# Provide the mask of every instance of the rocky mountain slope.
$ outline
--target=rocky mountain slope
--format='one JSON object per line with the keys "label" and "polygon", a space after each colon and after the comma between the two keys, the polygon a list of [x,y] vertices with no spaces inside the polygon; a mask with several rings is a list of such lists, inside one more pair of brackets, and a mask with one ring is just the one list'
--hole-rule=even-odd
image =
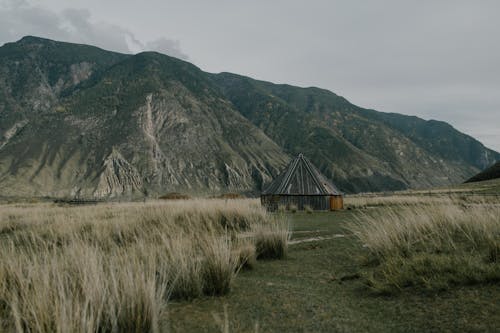
{"label": "rocky mountain slope", "polygon": [[444,123],[362,109],[326,90],[277,85],[227,73],[208,74],[189,63],[153,52],[128,55],[105,51],[91,46],[58,42],[35,37],[27,37],[0,47],[0,195],[105,197],[153,195],[175,191],[192,193],[257,192],[283,167],[292,155],[303,152],[345,192],[371,191],[440,185],[460,182],[499,159],[500,155]]}
{"label": "rocky mountain slope", "polygon": [[329,91],[316,88],[300,88],[287,85],[278,85],[228,73],[212,75],[213,80],[221,86],[226,96],[242,114],[260,128],[288,152],[294,154],[304,152],[326,175],[335,180],[342,189],[353,192],[386,189],[395,190],[410,187],[414,188],[459,183],[478,170],[484,168],[500,158],[499,154],[486,148],[479,142],[471,137],[459,132],[447,123],[436,121],[426,121],[416,117],[379,112],[358,107],[350,103],[345,99]]}
{"label": "rocky mountain slope", "polygon": [[[198,193],[225,191],[248,191],[271,179],[287,161],[288,157],[279,146],[235,110],[203,72],[191,64],[156,53],[143,53],[133,56],[118,55],[87,46],[74,45],[30,37],[0,48],[0,90],[3,96],[0,108],[2,144],[0,150],[0,195],[32,195],[102,197],[125,195],[132,196],[177,191]],[[60,48],[62,53],[61,57],[54,56]]]}

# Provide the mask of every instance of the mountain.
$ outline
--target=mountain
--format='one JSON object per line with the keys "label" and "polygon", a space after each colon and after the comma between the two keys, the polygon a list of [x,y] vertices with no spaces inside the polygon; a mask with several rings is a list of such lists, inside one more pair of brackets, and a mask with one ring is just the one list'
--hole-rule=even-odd
{"label": "mountain", "polygon": [[500,179],[500,162],[498,162],[493,165],[465,181],[465,183],[477,182],[482,181],[496,179]]}
{"label": "mountain", "polygon": [[289,159],[282,149],[232,107],[205,73],[189,63],[159,54],[148,52],[131,56],[112,53],[88,46],[63,43],[28,36],[17,43],[7,44],[0,48],[0,88],[2,99],[0,105],[1,126],[0,131],[0,195],[36,195],[93,197],[130,196],[179,191],[198,193],[225,191],[248,191],[270,180]]}
{"label": "mountain", "polygon": [[303,152],[329,177],[344,190],[351,192],[378,190],[396,190],[410,187],[417,188],[459,183],[477,170],[482,169],[496,160],[500,159],[500,154],[486,148],[479,142],[471,137],[459,132],[447,123],[432,120],[426,121],[416,117],[379,112],[358,107],[350,103],[344,98],[326,90],[315,88],[300,88],[287,85],[278,85],[228,73],[212,74],[212,79],[221,87],[225,95],[245,117],[251,121],[288,152],[294,155]]}
{"label": "mountain", "polygon": [[106,51],[92,46],[59,42],[36,37],[25,37],[19,41],[0,46],[0,195],[6,196],[103,197],[155,195],[173,191],[190,193],[257,192],[283,168],[292,156],[302,152],[343,190],[349,192],[386,190],[424,187],[461,182],[500,158],[500,154],[486,148],[476,140],[457,131],[445,123],[363,109],[326,90],[278,85],[228,73],[210,74],[185,61],[152,52],[129,55]]}

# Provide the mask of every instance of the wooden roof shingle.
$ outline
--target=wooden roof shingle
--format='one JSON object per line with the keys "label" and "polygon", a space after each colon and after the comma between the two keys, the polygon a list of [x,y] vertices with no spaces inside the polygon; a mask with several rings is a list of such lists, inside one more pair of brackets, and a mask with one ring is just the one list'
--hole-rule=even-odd
{"label": "wooden roof shingle", "polygon": [[300,153],[296,158],[292,160],[282,173],[278,175],[276,179],[268,186],[264,190],[262,194],[265,195],[341,195],[342,193],[306,158]]}

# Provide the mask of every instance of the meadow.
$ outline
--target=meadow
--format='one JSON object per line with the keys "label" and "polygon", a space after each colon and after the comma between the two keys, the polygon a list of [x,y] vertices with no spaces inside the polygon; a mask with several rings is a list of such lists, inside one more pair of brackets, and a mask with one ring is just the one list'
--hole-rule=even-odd
{"label": "meadow", "polygon": [[194,302],[174,301],[169,306],[169,330],[175,332],[360,332],[497,332],[500,325],[500,265],[497,254],[500,237],[500,200],[495,196],[478,196],[465,193],[450,195],[449,191],[439,191],[440,195],[416,193],[409,194],[349,196],[345,198],[346,210],[339,212],[287,212],[292,233],[287,260],[264,262],[253,270],[240,273],[231,293],[217,298],[201,298]]}
{"label": "meadow", "polygon": [[500,325],[500,261],[500,200],[495,196],[439,191],[432,194],[418,193],[346,196],[344,212],[287,211],[275,214],[267,213],[256,199],[202,199],[106,204],[75,207],[44,203],[34,204],[0,205],[0,315],[3,330],[22,332],[260,332],[281,331],[294,332],[313,331],[336,332],[496,331]]}

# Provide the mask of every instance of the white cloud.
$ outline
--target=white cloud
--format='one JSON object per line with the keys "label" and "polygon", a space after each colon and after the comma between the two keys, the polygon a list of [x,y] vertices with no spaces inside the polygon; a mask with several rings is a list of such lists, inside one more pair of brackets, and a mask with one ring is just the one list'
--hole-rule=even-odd
{"label": "white cloud", "polygon": [[15,41],[26,35],[33,35],[57,40],[94,45],[105,49],[124,53],[137,52],[151,50],[187,60],[187,55],[181,50],[180,42],[176,40],[171,40],[164,37],[153,41],[142,42],[137,39],[132,32],[120,26],[102,22],[93,22],[91,12],[87,9],[65,9],[60,12],[52,11],[24,0],[5,0],[0,2],[0,43]]}
{"label": "white cloud", "polygon": [[180,42],[177,40],[172,40],[164,38],[160,38],[151,42],[149,42],[144,45],[144,49],[148,50],[155,51],[169,55],[178,58],[186,60],[189,59],[187,55],[183,53],[180,47]]}

